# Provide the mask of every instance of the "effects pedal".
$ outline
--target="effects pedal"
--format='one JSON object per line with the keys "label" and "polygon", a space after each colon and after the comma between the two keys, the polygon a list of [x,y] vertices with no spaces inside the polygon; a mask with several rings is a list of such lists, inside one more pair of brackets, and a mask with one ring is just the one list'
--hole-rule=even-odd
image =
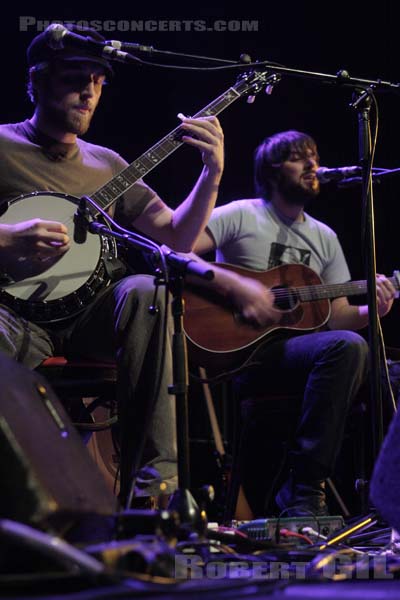
{"label": "effects pedal", "polygon": [[[313,517],[276,518],[266,518],[232,523],[238,530],[244,533],[250,538],[259,541],[274,541],[278,538],[277,531],[278,526],[280,532],[285,530],[294,534],[293,538],[299,534],[307,536],[316,541],[328,538],[335,532],[343,528],[344,524],[343,516],[337,516]],[[301,538],[297,539],[301,544]]]}

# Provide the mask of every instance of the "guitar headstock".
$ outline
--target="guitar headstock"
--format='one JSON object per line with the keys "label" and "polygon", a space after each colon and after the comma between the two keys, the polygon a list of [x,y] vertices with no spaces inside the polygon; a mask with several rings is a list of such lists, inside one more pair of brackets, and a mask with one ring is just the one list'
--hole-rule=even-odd
{"label": "guitar headstock", "polygon": [[243,73],[239,76],[236,84],[233,88],[242,96],[247,96],[249,104],[255,101],[255,96],[264,89],[267,94],[271,94],[275,85],[281,81],[281,75],[276,73],[272,73],[269,71],[258,71],[254,70]]}

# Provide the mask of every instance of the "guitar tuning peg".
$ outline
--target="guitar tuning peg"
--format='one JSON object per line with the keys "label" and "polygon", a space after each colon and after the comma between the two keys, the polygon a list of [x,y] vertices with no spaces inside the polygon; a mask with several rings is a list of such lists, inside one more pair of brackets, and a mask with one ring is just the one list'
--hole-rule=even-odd
{"label": "guitar tuning peg", "polygon": [[249,96],[248,95],[247,102],[249,104],[253,104],[255,100],[255,96],[253,95]]}
{"label": "guitar tuning peg", "polygon": [[271,95],[273,91],[275,85],[280,82],[281,78],[281,74],[273,74],[268,78],[269,80],[266,86],[265,87],[265,93],[269,95]]}

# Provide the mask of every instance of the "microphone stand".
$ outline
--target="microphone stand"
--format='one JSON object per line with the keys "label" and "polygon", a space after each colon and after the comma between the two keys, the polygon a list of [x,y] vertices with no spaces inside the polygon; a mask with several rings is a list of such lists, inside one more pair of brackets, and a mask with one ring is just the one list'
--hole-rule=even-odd
{"label": "microphone stand", "polygon": [[190,464],[188,410],[188,367],[186,338],[183,328],[184,302],[183,298],[184,280],[186,273],[195,274],[203,279],[210,280],[214,278],[214,271],[205,268],[194,261],[192,267],[186,259],[170,251],[165,256],[171,272],[170,283],[170,290],[173,296],[172,305],[172,312],[174,328],[172,348],[173,362],[173,383],[169,388],[169,393],[175,395],[176,401],[176,417],[178,461],[178,489],[172,494],[167,509],[176,511],[179,515],[181,524],[187,528],[194,528],[198,533],[203,533],[206,525],[204,512],[200,510],[190,491]]}
{"label": "microphone stand", "polygon": [[[207,56],[195,55],[186,53],[164,50],[159,50],[151,46],[144,45],[137,43],[120,41],[118,40],[106,40],[106,45],[117,50],[118,51],[123,50],[123,54],[127,53],[137,61],[138,59],[132,55],[132,52],[138,52],[145,55],[153,56],[157,56],[169,58],[177,58],[192,61],[194,60],[199,61],[206,62],[221,66],[226,65],[237,65],[251,62],[250,57],[246,54],[242,54],[240,57],[240,64],[236,61]],[[109,58],[114,59],[112,52]],[[152,63],[145,63],[150,65]]]}
{"label": "microphone stand", "polygon": [[359,161],[362,168],[362,193],[363,219],[365,230],[364,236],[365,256],[365,266],[367,282],[367,294],[369,327],[368,333],[370,352],[370,380],[372,431],[372,443],[373,457],[377,458],[383,439],[383,422],[382,393],[380,373],[381,354],[379,340],[379,318],[377,308],[375,223],[374,215],[373,192],[373,181],[371,169],[372,154],[370,120],[371,98],[371,89],[355,91],[355,100],[349,105],[358,112],[358,131]]}
{"label": "microphone stand", "polygon": [[[176,424],[178,459],[178,488],[173,494],[168,505],[168,509],[176,511],[179,515],[181,525],[189,529],[193,527],[198,533],[203,532],[206,524],[204,511],[200,511],[198,506],[190,492],[190,463],[188,413],[188,367],[186,341],[183,325],[184,305],[183,295],[184,281],[187,273],[210,281],[214,276],[213,270],[198,263],[193,259],[177,254],[167,247],[159,247],[149,240],[131,232],[123,230],[107,215],[96,204],[89,196],[83,196],[80,201],[80,212],[79,227],[86,227],[88,232],[115,239],[126,245],[131,245],[151,254],[156,263],[162,255],[169,268],[169,288],[173,297],[171,308],[173,320],[172,354],[173,370],[173,381],[167,391],[176,397]],[[90,212],[84,207],[87,201],[123,233],[111,230],[108,226],[95,220],[89,221]],[[133,480],[131,484],[128,502],[128,509],[131,503],[136,476],[143,451],[145,436],[142,436],[142,441],[138,443],[138,448],[136,453]],[[157,272],[156,277],[156,287],[161,281]],[[155,301],[149,309],[154,312]],[[148,421],[143,429],[147,430]],[[158,254],[154,249],[158,247]],[[151,418],[152,410],[148,416]]]}

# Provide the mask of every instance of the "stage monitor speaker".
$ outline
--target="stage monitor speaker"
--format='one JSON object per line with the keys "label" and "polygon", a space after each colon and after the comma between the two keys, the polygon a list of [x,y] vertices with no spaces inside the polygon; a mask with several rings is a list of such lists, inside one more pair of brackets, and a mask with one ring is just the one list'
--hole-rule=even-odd
{"label": "stage monitor speaker", "polygon": [[374,468],[370,489],[371,500],[378,511],[391,527],[400,532],[400,412],[397,412],[392,421],[376,462]]}
{"label": "stage monitor speaker", "polygon": [[111,515],[115,509],[115,499],[57,397],[44,378],[2,355],[0,361],[0,475],[1,481],[0,516],[39,526],[49,524],[56,528],[72,521],[76,517],[92,514],[99,515]]}

